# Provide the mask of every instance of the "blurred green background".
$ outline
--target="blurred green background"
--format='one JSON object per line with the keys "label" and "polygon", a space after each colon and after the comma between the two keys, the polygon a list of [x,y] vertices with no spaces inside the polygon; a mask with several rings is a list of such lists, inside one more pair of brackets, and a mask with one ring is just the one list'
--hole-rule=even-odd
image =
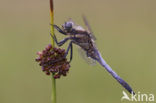
{"label": "blurred green background", "polygon": [[[60,25],[64,23],[68,18],[72,18],[76,23],[84,26],[81,16],[84,13],[87,17],[97,38],[96,42],[101,53],[106,60],[117,73],[133,87],[136,92],[156,94],[156,52],[156,0],[54,0],[55,14],[55,24]],[[36,52],[41,50],[48,44],[52,42],[49,34],[50,30],[49,0],[0,0],[0,103],[51,103],[51,77],[44,74],[41,69],[35,61],[36,56],[37,58]],[[121,103],[122,92],[124,89],[98,64],[95,66],[90,66],[78,55],[77,46],[74,46],[74,56],[68,76],[57,80],[57,97],[58,103]],[[58,39],[60,40],[65,36],[63,36],[56,32]],[[131,103],[125,100],[123,103]],[[62,47],[66,48],[67,44]]]}

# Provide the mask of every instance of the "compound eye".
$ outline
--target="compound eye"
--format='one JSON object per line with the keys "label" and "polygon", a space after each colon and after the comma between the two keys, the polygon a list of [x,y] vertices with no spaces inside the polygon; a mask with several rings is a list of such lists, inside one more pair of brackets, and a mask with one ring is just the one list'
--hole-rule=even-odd
{"label": "compound eye", "polygon": [[71,29],[72,27],[72,23],[68,22],[65,23],[65,28],[67,29]]}

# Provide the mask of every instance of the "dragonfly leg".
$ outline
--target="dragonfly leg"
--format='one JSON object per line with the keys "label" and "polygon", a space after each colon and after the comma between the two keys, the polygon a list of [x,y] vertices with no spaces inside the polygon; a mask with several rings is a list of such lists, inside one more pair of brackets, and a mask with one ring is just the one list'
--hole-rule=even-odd
{"label": "dragonfly leg", "polygon": [[72,43],[74,42],[71,41],[68,46],[67,50],[65,54],[65,57],[68,55],[69,51],[70,48],[70,61],[69,62],[73,61],[72,60],[73,54],[73,48]]}
{"label": "dragonfly leg", "polygon": [[65,43],[71,38],[69,37],[65,38],[59,42],[58,42],[56,37],[55,34],[53,36],[50,32],[50,34],[54,40],[57,45],[60,46],[61,46]]}
{"label": "dragonfly leg", "polygon": [[67,34],[59,27],[57,25],[53,25],[56,30],[61,33],[65,35]]}
{"label": "dragonfly leg", "polygon": [[[72,40],[69,44],[64,56],[65,59],[68,54],[70,49],[70,59],[69,64],[72,60],[73,55],[73,51]],[[53,61],[50,61],[49,64],[55,63],[64,58],[61,58],[61,59]]]}

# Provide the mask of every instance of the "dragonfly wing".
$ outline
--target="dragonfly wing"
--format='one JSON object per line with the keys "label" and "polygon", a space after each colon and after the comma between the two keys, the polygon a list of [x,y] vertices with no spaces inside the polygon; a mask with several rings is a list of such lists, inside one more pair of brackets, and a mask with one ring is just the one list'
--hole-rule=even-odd
{"label": "dragonfly wing", "polygon": [[78,50],[78,52],[81,58],[83,58],[83,61],[84,59],[86,63],[90,65],[96,65],[96,61],[89,57],[87,57],[86,52],[82,49],[79,47]]}
{"label": "dragonfly wing", "polygon": [[95,39],[96,41],[96,37],[94,35],[90,25],[89,24],[88,20],[87,19],[84,15],[82,15],[83,21],[85,25],[90,33],[90,34],[94,41]]}

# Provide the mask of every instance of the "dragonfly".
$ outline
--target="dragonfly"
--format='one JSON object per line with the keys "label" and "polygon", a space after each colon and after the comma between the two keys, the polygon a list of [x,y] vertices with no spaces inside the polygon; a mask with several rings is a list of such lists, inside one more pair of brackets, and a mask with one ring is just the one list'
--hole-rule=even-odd
{"label": "dragonfly", "polygon": [[106,62],[101,55],[101,54],[97,48],[95,44],[96,37],[94,35],[92,31],[91,27],[88,22],[88,21],[85,16],[82,16],[84,23],[87,29],[85,29],[81,26],[76,24],[70,19],[63,24],[61,29],[59,26],[55,25],[53,25],[54,27],[59,33],[64,35],[66,36],[68,36],[59,42],[58,41],[55,34],[53,35],[51,35],[56,43],[59,47],[66,43],[68,41],[70,41],[65,54],[65,58],[69,53],[70,50],[70,62],[72,61],[73,55],[73,44],[75,44],[79,46],[79,47],[85,51],[87,57],[88,57],[96,61],[109,72],[112,76],[114,78],[126,89],[129,93],[134,94],[134,92],[128,83],[121,78]]}

